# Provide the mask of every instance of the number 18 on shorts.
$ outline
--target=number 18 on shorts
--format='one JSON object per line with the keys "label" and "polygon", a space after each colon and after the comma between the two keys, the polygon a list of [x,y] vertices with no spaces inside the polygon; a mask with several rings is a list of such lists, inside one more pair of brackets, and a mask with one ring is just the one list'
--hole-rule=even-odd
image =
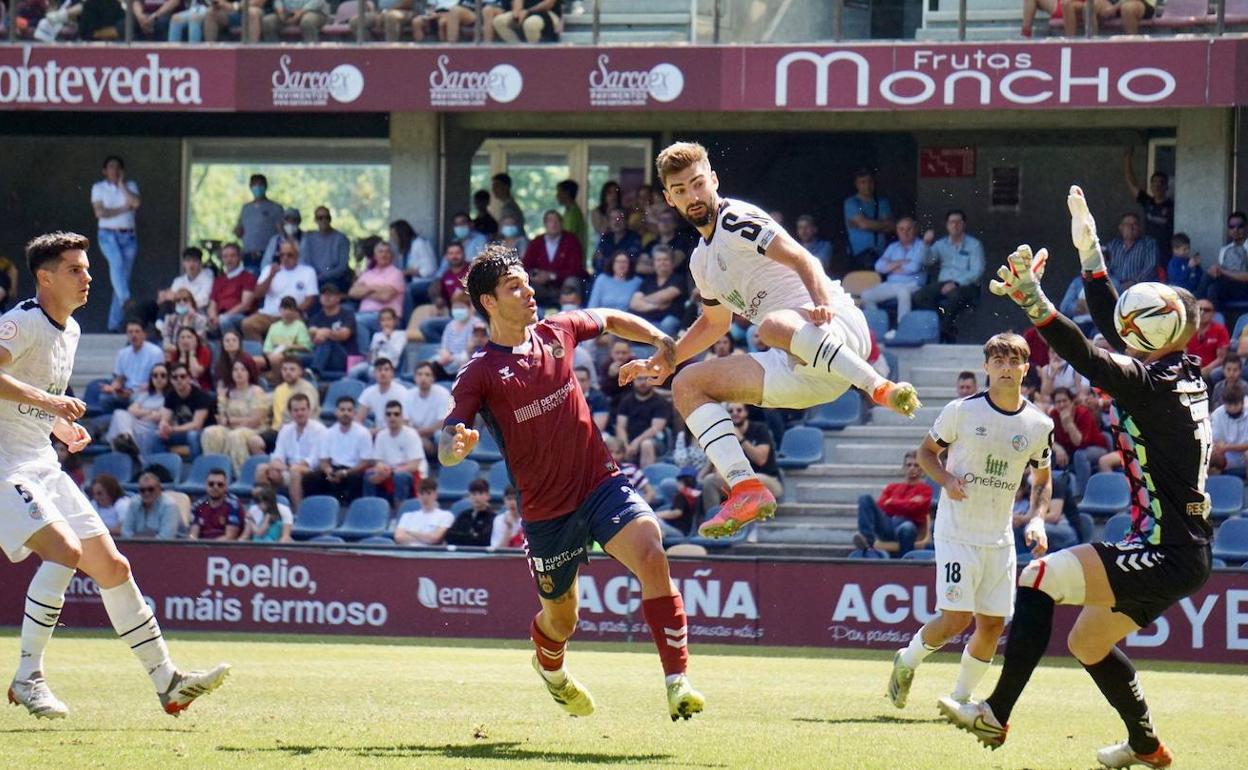
{"label": "number 18 on shorts", "polygon": [[1005,617],[1013,615],[1016,575],[1016,558],[1013,546],[977,546],[937,539],[935,546],[937,574],[936,579],[937,609],[966,612]]}

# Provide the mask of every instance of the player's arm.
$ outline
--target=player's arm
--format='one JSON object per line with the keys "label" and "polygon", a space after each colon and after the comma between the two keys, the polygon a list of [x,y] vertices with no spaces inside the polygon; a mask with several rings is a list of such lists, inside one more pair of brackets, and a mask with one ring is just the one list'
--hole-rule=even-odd
{"label": "player's arm", "polygon": [[609,308],[594,308],[589,311],[597,315],[602,321],[604,332],[612,334],[630,341],[653,345],[661,354],[665,354],[674,367],[675,342],[667,335],[647,320],[631,313]]}
{"label": "player's arm", "polygon": [[732,311],[717,300],[701,298],[702,312],[696,320],[676,343],[675,361],[677,365],[703,352],[730,330],[732,319]]}
{"label": "player's arm", "polygon": [[1033,546],[1032,553],[1034,557],[1043,556],[1047,549],[1047,537],[1045,529],[1045,523],[1052,497],[1052,481],[1051,468],[1047,467],[1033,468],[1031,472],[1031,481],[1030,508],[1031,518],[1026,527],[1024,538],[1027,545]]}
{"label": "player's arm", "polygon": [[940,459],[940,455],[945,449],[929,434],[924,440],[917,452],[917,460],[922,470],[935,481],[955,500],[966,499],[965,482],[948,471]]}
{"label": "player's arm", "polygon": [[54,395],[22,382],[2,371],[12,362],[12,355],[9,349],[0,345],[0,399],[16,402],[40,408],[65,420],[72,422],[82,417],[86,408],[85,402],[73,397]]}
{"label": "player's arm", "polygon": [[830,303],[829,290],[829,283],[821,263],[803,247],[784,231],[778,229],[775,235],[766,246],[765,256],[791,269],[797,273],[809,292],[816,307],[826,306]]}

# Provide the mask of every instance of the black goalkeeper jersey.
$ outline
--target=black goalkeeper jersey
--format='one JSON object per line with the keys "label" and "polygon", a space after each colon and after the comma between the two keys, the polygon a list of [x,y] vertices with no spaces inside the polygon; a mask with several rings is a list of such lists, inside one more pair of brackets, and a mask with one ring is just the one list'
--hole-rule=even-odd
{"label": "black goalkeeper jersey", "polygon": [[[1123,353],[1109,353],[1092,345],[1074,324],[1060,315],[1039,329],[1047,343],[1093,384],[1114,398],[1115,449],[1122,451],[1132,495],[1132,536],[1154,545],[1207,545],[1213,533],[1208,519],[1210,503],[1205,487],[1212,437],[1207,390],[1197,358],[1177,351],[1148,365]],[[1118,294],[1106,277],[1092,278],[1085,274],[1085,292],[1088,308],[1099,330],[1117,352],[1126,348],[1115,327],[1112,317]]]}

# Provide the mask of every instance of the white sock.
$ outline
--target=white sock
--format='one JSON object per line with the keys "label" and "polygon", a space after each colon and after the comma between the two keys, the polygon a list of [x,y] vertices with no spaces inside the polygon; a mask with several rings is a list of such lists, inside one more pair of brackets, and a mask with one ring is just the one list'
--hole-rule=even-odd
{"label": "white sock", "polygon": [[170,658],[168,650],[155,617],[145,602],[132,576],[127,582],[110,589],[101,589],[100,595],[108,615],[117,634],[131,649],[147,671],[158,692],[166,692],[176,670]]}
{"label": "white sock", "polygon": [[712,402],[700,406],[686,417],[686,424],[721,477],[732,487],[743,481],[757,478],[739,442],[729,414],[720,403]]}
{"label": "white sock", "polygon": [[813,324],[807,323],[794,334],[790,343],[789,352],[804,361],[815,371],[843,383],[848,382],[872,396],[878,387],[888,382],[868,362],[844,345],[844,341],[839,336]]}
{"label": "white sock", "polygon": [[974,689],[986,674],[991,666],[991,659],[987,661],[980,660],[972,655],[967,648],[964,648],[961,658],[961,665],[952,696],[954,700],[964,701],[970,698]]}
{"label": "white sock", "polygon": [[935,647],[929,647],[923,640],[921,628],[912,638],[909,644],[902,652],[902,663],[910,668],[917,668],[926,657],[940,649],[943,644]]}
{"label": "white sock", "polygon": [[43,656],[58,621],[66,590],[76,570],[56,563],[44,561],[37,570],[28,588],[20,638],[20,658],[15,679],[28,680],[37,672],[43,672]]}
{"label": "white sock", "polygon": [[558,687],[567,683],[567,674],[562,666],[554,671],[549,671],[543,668],[539,669],[542,676],[546,681]]}

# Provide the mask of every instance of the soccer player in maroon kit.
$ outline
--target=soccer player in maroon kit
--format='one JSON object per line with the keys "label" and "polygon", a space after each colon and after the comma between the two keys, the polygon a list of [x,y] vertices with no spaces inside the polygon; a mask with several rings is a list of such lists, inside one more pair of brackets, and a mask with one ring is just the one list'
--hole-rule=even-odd
{"label": "soccer player in maroon kit", "polygon": [[454,403],[439,440],[439,458],[444,467],[457,464],[472,451],[480,435],[470,427],[479,413],[496,439],[519,495],[519,506],[541,605],[529,631],[537,652],[532,662],[555,700],[574,717],[593,713],[593,697],[563,667],[566,645],[577,625],[577,574],[595,541],[636,576],[641,584],[643,613],[655,642],[665,672],[670,718],[688,718],[704,709],[704,697],[690,686],[687,676],[687,621],[681,596],[671,579],[656,515],[620,473],[597,430],[573,369],[573,350],[577,344],[608,332],[633,341],[651,344],[670,357],[675,353],[672,339],[642,318],[603,308],[562,313],[539,322],[534,294],[518,254],[507,246],[491,244],[477,256],[466,275],[467,292],[476,310],[489,322],[490,343],[470,357],[458,373],[453,389]]}

